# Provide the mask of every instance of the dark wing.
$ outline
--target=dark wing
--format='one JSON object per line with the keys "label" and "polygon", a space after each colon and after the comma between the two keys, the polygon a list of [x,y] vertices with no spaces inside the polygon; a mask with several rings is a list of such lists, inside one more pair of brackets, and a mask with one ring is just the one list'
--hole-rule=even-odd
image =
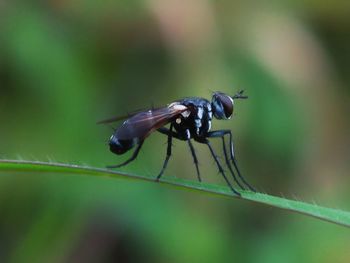
{"label": "dark wing", "polygon": [[97,122],[97,124],[107,124],[123,120],[127,119],[145,110],[143,109],[138,109],[140,110],[136,110],[125,115],[120,116],[112,117],[111,118],[102,120]]}
{"label": "dark wing", "polygon": [[187,107],[177,104],[173,104],[168,107],[160,108],[142,112],[136,114],[130,118],[125,121],[117,130],[114,136],[116,136],[118,139],[125,140],[136,138],[144,139],[151,133],[157,129],[165,125],[171,121],[179,115],[187,110]]}

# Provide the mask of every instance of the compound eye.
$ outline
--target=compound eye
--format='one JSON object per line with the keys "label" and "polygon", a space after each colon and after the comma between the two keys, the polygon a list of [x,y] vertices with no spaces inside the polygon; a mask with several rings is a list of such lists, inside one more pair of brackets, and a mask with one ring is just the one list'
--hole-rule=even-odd
{"label": "compound eye", "polygon": [[231,117],[233,113],[233,100],[230,96],[226,95],[222,95],[221,98],[221,102],[223,106],[225,115],[227,119],[231,118]]}
{"label": "compound eye", "polygon": [[216,118],[221,119],[230,119],[232,115],[233,111],[233,104],[234,106],[233,100],[231,97],[225,94],[221,93],[215,93],[213,96],[212,102],[214,109],[214,114]]}

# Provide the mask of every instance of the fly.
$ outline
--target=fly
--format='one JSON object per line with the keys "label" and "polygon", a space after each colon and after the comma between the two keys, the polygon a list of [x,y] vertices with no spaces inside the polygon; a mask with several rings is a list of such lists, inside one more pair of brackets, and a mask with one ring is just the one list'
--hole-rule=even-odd
{"label": "fly", "polygon": [[[198,97],[185,98],[174,102],[165,107],[136,112],[131,115],[104,120],[98,123],[109,123],[123,119],[126,119],[120,127],[116,129],[109,141],[109,145],[111,152],[120,155],[125,153],[131,149],[136,147],[131,157],[121,164],[117,165],[108,166],[108,168],[118,168],[126,165],[135,160],[146,138],[155,131],[157,131],[167,136],[167,146],[166,157],[164,161],[163,166],[155,181],[159,181],[166,168],[172,152],[172,139],[187,141],[193,158],[197,173],[198,179],[201,183],[201,177],[198,164],[198,160],[191,140],[207,145],[219,171],[234,194],[240,197],[240,194],[232,185],[228,179],[221,164],[214,151],[209,140],[211,138],[222,138],[222,148],[224,155],[226,164],[234,180],[242,190],[249,189],[255,192],[255,190],[243,177],[238,167],[234,151],[234,147],[231,130],[221,130],[211,131],[211,124],[213,117],[219,120],[227,120],[231,118],[234,110],[234,100],[239,99],[247,99],[248,97],[243,94],[243,89],[233,96],[230,96],[221,92],[214,92],[211,102],[206,99]],[[229,138],[229,155],[227,152],[227,147],[225,137]],[[164,126],[170,124],[169,128]]]}

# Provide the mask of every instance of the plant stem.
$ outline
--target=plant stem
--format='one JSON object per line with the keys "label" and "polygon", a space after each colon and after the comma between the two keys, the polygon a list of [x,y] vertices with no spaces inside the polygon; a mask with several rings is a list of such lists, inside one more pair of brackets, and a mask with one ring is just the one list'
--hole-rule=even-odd
{"label": "plant stem", "polygon": [[[256,193],[249,191],[239,191],[242,196],[238,197],[233,194],[231,190],[227,187],[210,184],[196,182],[177,178],[171,178],[163,178],[160,182],[161,184],[188,190],[207,193],[219,196],[233,197],[258,203],[260,203],[290,211],[299,213],[343,226],[350,227],[350,212],[329,208],[322,207],[317,205],[294,200],[292,200],[261,193]],[[59,163],[33,161],[15,160],[0,160],[0,171],[7,172],[34,172],[49,173],[76,174],[98,176],[106,176],[116,178],[123,178],[155,182],[155,178],[123,172],[85,166]]]}

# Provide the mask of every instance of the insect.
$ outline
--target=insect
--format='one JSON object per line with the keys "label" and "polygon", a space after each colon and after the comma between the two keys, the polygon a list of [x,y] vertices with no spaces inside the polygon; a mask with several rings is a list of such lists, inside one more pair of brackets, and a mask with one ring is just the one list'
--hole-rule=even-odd
{"label": "insect", "polygon": [[[187,142],[191,152],[196,169],[198,179],[201,183],[201,177],[197,158],[194,147],[191,140],[207,145],[219,171],[234,194],[240,197],[240,194],[232,185],[228,179],[222,166],[208,138],[222,138],[222,148],[226,164],[232,177],[239,187],[243,190],[247,188],[255,192],[255,190],[243,177],[238,167],[235,155],[231,130],[221,130],[211,131],[211,125],[213,117],[219,120],[227,120],[231,118],[234,110],[234,100],[239,99],[247,99],[248,97],[243,94],[243,89],[233,96],[230,96],[221,92],[214,92],[211,102],[204,98],[196,97],[185,98],[174,102],[165,107],[136,112],[131,115],[104,120],[98,123],[109,123],[121,120],[126,119],[120,127],[116,129],[114,133],[110,138],[109,143],[110,151],[118,155],[125,153],[136,146],[132,156],[124,162],[118,165],[107,166],[110,168],[117,168],[128,164],[136,159],[145,140],[152,132],[157,131],[167,136],[167,144],[166,157],[159,175],[155,179],[159,181],[165,170],[172,153],[172,144],[173,138]],[[225,137],[229,138],[229,155],[227,152],[227,147]],[[169,128],[165,127],[169,123]]]}

